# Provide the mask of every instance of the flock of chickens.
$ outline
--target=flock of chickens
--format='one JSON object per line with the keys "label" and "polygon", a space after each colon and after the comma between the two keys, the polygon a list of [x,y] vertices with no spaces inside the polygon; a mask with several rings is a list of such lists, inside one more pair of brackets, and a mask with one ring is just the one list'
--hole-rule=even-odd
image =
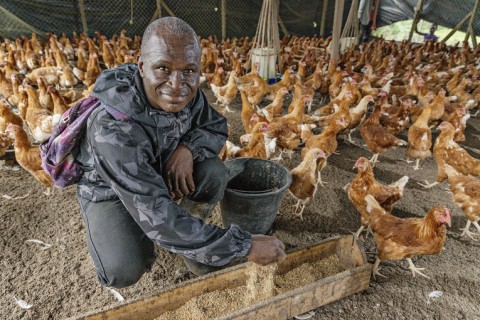
{"label": "flock of chickens", "polygon": [[[422,185],[427,189],[448,179],[455,203],[464,211],[468,219],[462,235],[475,236],[469,229],[472,223],[480,233],[480,181],[475,176],[480,175],[480,160],[473,157],[457,143],[466,139],[464,132],[470,115],[480,109],[480,45],[472,50],[468,45],[448,47],[442,43],[413,44],[406,41],[398,43],[381,39],[347,49],[337,61],[330,59],[329,48],[330,38],[287,36],[281,40],[280,62],[277,70],[283,74],[281,81],[270,85],[258,75],[259,63],[251,64],[251,43],[248,37],[227,39],[221,43],[214,37],[202,39],[202,77],[226,112],[240,93],[242,105],[241,118],[245,134],[240,137],[239,146],[228,140],[219,156],[224,160],[234,157],[253,157],[276,160],[300,150],[302,161],[292,171],[291,194],[298,200],[294,212],[299,218],[322,184],[321,172],[338,146],[337,137],[346,135],[350,144],[352,131],[358,130],[364,142],[373,155],[371,159],[359,158],[353,167],[359,172],[346,189],[350,200],[360,214],[361,224],[356,237],[365,229],[375,233],[378,255],[374,268],[374,276],[378,274],[380,260],[406,258],[413,274],[425,275],[411,261],[412,256],[440,253],[446,239],[446,225],[451,223],[450,211],[446,207],[437,206],[428,211],[425,218],[402,219],[392,215],[392,206],[402,197],[408,176],[388,186],[375,180],[373,168],[381,154],[399,146],[407,146],[406,160],[416,159],[415,171],[419,169],[421,160],[433,155],[438,166],[437,181]],[[79,100],[89,95],[97,77],[103,68],[110,68],[122,63],[134,62],[139,52],[141,40],[137,35],[132,41],[123,31],[109,40],[98,32],[92,39],[81,33],[71,39],[64,34],[59,38],[50,34],[45,41],[39,41],[34,35],[11,41],[7,39],[0,47],[0,93],[4,98],[0,104],[0,157],[13,143],[17,162],[49,189],[52,182],[41,167],[38,147],[31,141],[40,142],[49,136],[62,113]],[[328,103],[313,111],[312,102],[316,95]],[[438,138],[432,142],[433,129],[441,130]],[[406,129],[408,141],[396,137]],[[284,107],[284,99],[291,94],[292,101]]]}
{"label": "flock of chickens", "polygon": [[[14,144],[16,161],[47,188],[46,195],[50,194],[52,182],[50,177],[42,168],[37,144],[48,138],[64,112],[81,99],[88,97],[98,76],[103,69],[134,61],[141,47],[141,38],[136,36],[133,41],[122,31],[120,35],[116,35],[110,40],[96,32],[96,42],[82,33],[78,35],[74,32],[72,40],[63,33],[59,40],[56,35],[50,34],[45,41],[40,41],[33,33],[30,38],[25,36],[14,41],[7,39],[0,45],[0,93],[3,98],[0,102],[0,157]],[[30,140],[29,134],[35,144]]]}

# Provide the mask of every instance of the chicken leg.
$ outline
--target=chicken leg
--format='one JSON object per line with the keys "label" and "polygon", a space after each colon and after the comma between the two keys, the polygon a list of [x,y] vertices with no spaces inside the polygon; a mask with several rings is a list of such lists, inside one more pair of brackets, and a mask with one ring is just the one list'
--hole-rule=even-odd
{"label": "chicken leg", "polygon": [[[472,239],[472,240],[477,241],[476,237],[475,239],[474,236],[475,235],[477,234],[473,232],[470,232],[470,226],[472,223],[472,221],[468,220],[467,219],[467,223],[465,227],[466,228],[460,229],[464,231],[463,232],[461,235],[462,236],[466,235],[465,234]],[[479,232],[480,234],[480,226],[477,221],[474,221],[473,223],[476,228]]]}
{"label": "chicken leg", "polygon": [[317,172],[317,185],[320,184],[323,188],[326,184],[326,182],[322,180],[321,173],[321,172],[319,169]]}
{"label": "chicken leg", "polygon": [[377,153],[375,154],[374,154],[370,160],[371,164],[372,162],[372,166],[373,168],[378,161],[379,163],[378,158],[379,154]]}
{"label": "chicken leg", "polygon": [[358,231],[354,234],[357,239],[358,239],[361,234],[365,229],[366,233],[366,237],[364,238],[367,238],[370,233],[373,237],[374,235],[374,234],[369,224],[366,229],[363,225],[357,230]]}
{"label": "chicken leg", "polygon": [[269,159],[273,161],[278,161],[283,160],[282,153],[283,155],[284,150],[282,149],[280,149],[280,154],[276,157]]}
{"label": "chicken leg", "polygon": [[414,171],[419,170],[420,166],[419,165],[420,160],[418,157],[416,160],[416,164],[413,168]]}
{"label": "chicken leg", "polygon": [[379,265],[381,261],[378,257],[377,257],[373,267],[372,274],[374,279],[376,280],[376,275],[386,278],[386,276],[380,273],[379,270]]}
{"label": "chicken leg", "polygon": [[409,268],[412,272],[414,278],[416,273],[417,274],[418,274],[429,279],[432,279],[420,271],[425,270],[425,268],[418,268],[414,265],[412,260],[410,259],[412,258],[406,258],[409,264]]}

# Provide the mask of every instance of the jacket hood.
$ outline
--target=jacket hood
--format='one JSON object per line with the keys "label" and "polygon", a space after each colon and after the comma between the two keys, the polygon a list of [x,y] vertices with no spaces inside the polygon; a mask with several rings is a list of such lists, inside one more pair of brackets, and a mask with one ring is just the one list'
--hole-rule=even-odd
{"label": "jacket hood", "polygon": [[[94,96],[109,106],[122,112],[132,118],[136,121],[152,127],[156,126],[154,115],[165,114],[169,114],[161,110],[156,110],[149,105],[144,89],[142,79],[138,70],[138,66],[132,63],[128,63],[115,68],[103,71],[99,76],[96,81],[92,94]],[[181,111],[176,116],[181,116],[192,103],[191,102]]]}

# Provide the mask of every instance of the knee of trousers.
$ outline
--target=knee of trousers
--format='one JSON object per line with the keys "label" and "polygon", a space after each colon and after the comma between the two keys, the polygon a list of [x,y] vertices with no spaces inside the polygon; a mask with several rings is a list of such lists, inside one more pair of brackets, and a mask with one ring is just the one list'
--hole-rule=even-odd
{"label": "knee of trousers", "polygon": [[133,261],[127,265],[121,264],[103,265],[104,272],[97,269],[97,274],[99,282],[103,285],[109,287],[122,288],[130,286],[138,282],[143,275],[147,271],[144,263],[137,262]]}
{"label": "knee of trousers", "polygon": [[223,196],[224,191],[228,182],[230,171],[218,157],[214,158],[206,159],[199,164],[194,169],[194,178],[196,186],[195,192],[189,196],[190,200],[198,202],[203,202],[214,203],[220,200]]}

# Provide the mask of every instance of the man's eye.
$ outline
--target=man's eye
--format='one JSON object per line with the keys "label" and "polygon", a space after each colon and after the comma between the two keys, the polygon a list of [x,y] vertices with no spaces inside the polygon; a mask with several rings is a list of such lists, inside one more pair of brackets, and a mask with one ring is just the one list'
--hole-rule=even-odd
{"label": "man's eye", "polygon": [[164,66],[159,66],[158,65],[157,70],[164,72],[168,72],[168,68]]}
{"label": "man's eye", "polygon": [[188,69],[183,72],[186,74],[192,74],[196,72],[196,71],[192,69]]}

